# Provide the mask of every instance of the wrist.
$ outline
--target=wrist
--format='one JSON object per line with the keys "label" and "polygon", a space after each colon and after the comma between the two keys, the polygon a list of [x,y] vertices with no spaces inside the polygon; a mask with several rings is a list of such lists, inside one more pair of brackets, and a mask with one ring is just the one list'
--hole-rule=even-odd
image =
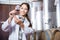
{"label": "wrist", "polygon": [[8,19],[8,23],[11,23],[11,21],[13,17],[9,17]]}

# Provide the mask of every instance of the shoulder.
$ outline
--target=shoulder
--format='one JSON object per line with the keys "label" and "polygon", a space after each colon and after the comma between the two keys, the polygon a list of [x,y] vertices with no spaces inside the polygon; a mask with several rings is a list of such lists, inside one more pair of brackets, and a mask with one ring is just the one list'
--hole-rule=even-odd
{"label": "shoulder", "polygon": [[25,22],[28,24],[30,24],[30,23],[27,18],[25,18]]}
{"label": "shoulder", "polygon": [[25,21],[29,22],[27,18],[25,16]]}

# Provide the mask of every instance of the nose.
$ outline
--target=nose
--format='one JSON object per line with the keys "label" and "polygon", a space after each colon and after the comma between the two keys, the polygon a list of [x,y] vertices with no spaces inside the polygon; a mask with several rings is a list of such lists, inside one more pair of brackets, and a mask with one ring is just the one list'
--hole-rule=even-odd
{"label": "nose", "polygon": [[22,12],[25,12],[25,9],[22,9]]}

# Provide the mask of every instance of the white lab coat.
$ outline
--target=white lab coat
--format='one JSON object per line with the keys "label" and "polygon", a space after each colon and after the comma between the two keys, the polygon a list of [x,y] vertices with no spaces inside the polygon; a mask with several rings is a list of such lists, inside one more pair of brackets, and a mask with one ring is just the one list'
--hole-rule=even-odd
{"label": "white lab coat", "polygon": [[[9,37],[8,39],[11,40],[18,40],[18,35],[19,29],[19,25],[15,23],[14,19],[14,17],[9,25],[8,20],[3,23],[2,26],[2,30],[6,32],[9,31],[10,32]],[[26,35],[27,33],[31,33],[33,31],[29,26],[28,28],[29,24],[29,23],[27,19],[25,17],[24,26],[24,30],[22,30],[23,34],[22,40],[26,40]],[[17,18],[20,18],[18,17],[20,16],[16,15]]]}

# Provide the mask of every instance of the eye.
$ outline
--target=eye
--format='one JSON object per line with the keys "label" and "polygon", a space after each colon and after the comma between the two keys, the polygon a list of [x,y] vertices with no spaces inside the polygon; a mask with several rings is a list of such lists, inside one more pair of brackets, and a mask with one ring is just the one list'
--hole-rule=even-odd
{"label": "eye", "polygon": [[29,10],[25,7],[20,7],[20,9]]}
{"label": "eye", "polygon": [[23,9],[23,7],[20,8]]}

